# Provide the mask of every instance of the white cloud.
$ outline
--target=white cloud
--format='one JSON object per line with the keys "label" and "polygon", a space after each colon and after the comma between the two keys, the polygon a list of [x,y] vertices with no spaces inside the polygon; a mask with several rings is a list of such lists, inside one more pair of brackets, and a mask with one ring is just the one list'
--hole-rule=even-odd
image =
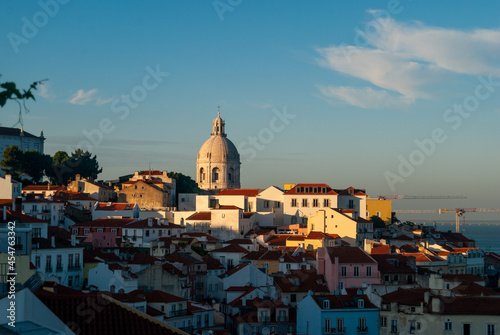
{"label": "white cloud", "polygon": [[114,100],[114,97],[108,98],[104,98],[98,97],[96,102],[95,105],[99,106],[109,103]]}
{"label": "white cloud", "polygon": [[97,92],[97,89],[92,89],[86,92],[82,89],[81,89],[68,101],[72,104],[80,105],[84,105],[94,100],[95,100],[94,96]]}
{"label": "white cloud", "polygon": [[318,88],[323,95],[327,97],[339,99],[348,103],[348,104],[362,108],[373,108],[392,107],[397,108],[409,106],[415,101],[413,99],[403,95],[393,95],[386,90],[375,90],[369,87],[360,88],[345,86],[334,87],[332,86],[324,87],[326,86],[318,86]]}
{"label": "white cloud", "polygon": [[364,41],[364,46],[333,46],[316,49],[321,56],[317,61],[320,65],[378,87],[381,90],[375,90],[368,87],[344,87],[318,86],[321,93],[330,98],[335,97],[356,106],[366,108],[378,108],[410,104],[417,99],[431,98],[435,92],[436,85],[445,86],[444,84],[455,83],[460,76],[469,75],[492,75],[500,78],[500,29],[494,30],[479,29],[468,31],[430,27],[418,22],[410,24],[399,23],[391,19],[371,21],[371,25],[380,28],[369,35],[357,32],[358,36],[364,36],[357,41]]}

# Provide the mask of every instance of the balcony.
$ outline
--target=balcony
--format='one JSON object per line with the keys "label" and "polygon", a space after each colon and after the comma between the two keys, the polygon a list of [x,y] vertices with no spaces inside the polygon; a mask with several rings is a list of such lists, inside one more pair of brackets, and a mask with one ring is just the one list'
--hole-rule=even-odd
{"label": "balcony", "polygon": [[364,333],[368,333],[368,327],[366,326],[364,327],[357,327],[357,329],[358,333],[362,334]]}
{"label": "balcony", "polygon": [[45,272],[48,273],[53,272],[52,267],[53,266],[48,265],[50,266],[46,266],[45,268]]}
{"label": "balcony", "polygon": [[56,272],[62,272],[63,270],[63,269],[62,265],[57,265],[56,268]]}
{"label": "balcony", "polygon": [[187,315],[187,309],[182,309],[184,310],[174,310],[169,312],[169,317],[174,317],[183,316]]}
{"label": "balcony", "polygon": [[323,334],[329,334],[327,335],[334,334],[345,334],[346,332],[346,327],[342,327],[344,328],[324,328],[323,330]]}
{"label": "balcony", "polygon": [[79,265],[70,265],[69,267],[68,265],[68,270],[71,271],[77,271],[81,270],[81,266]]}
{"label": "balcony", "polygon": [[270,317],[267,315],[261,315],[259,319],[259,322],[270,322]]}

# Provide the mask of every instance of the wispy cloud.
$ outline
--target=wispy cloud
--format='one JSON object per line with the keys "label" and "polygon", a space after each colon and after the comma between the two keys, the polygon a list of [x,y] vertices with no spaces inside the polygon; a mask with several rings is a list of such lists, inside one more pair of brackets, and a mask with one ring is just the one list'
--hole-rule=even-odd
{"label": "wispy cloud", "polygon": [[37,87],[37,95],[49,100],[51,100],[55,99],[56,96],[48,83],[45,82],[43,83]]}
{"label": "wispy cloud", "polygon": [[97,92],[97,89],[92,89],[86,92],[82,89],[81,89],[77,91],[77,93],[68,101],[72,104],[80,105],[84,105],[95,100],[94,96]]}
{"label": "wispy cloud", "polygon": [[77,92],[72,98],[67,101],[69,102],[78,105],[85,105],[92,102],[97,106],[100,106],[109,103],[113,101],[114,97],[109,97],[97,96],[98,90],[96,89],[92,89],[88,91],[83,91],[85,90],[81,89],[77,91]]}
{"label": "wispy cloud", "polygon": [[[333,46],[315,49],[322,56],[317,60],[318,64],[335,71],[361,80],[360,87],[335,87],[318,85],[318,89],[326,97],[340,99],[352,105],[363,108],[373,108],[394,107],[411,104],[416,100],[432,98],[436,87],[464,75],[492,75],[500,78],[500,29],[494,30],[479,29],[468,31],[430,27],[418,22],[406,24],[387,19],[379,22],[380,29],[377,34],[365,35],[367,44],[362,47],[354,46]],[[368,86],[375,86],[380,89],[374,89]]]}

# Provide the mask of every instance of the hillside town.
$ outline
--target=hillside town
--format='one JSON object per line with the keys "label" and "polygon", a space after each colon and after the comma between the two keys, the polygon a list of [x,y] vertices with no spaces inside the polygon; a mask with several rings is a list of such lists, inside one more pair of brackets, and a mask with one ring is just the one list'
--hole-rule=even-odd
{"label": "hillside town", "polygon": [[[130,171],[130,175],[105,182],[76,174],[65,184],[24,185],[9,174],[0,177],[0,308],[8,311],[12,301],[9,294],[15,294],[15,322],[17,330],[42,334],[189,334],[208,335],[237,334],[482,334],[493,335],[500,324],[500,254],[482,251],[473,240],[459,232],[439,231],[433,226],[398,221],[393,212],[392,201],[372,196],[361,185],[341,186],[300,181],[258,189],[241,188],[240,155],[225,133],[225,122],[219,114],[212,123],[212,133],[196,155],[196,181],[200,191],[193,193],[178,192],[178,182],[164,170]],[[20,129],[0,127],[0,150],[15,144],[22,149],[43,151],[44,135],[34,136]],[[8,315],[0,323],[0,333],[12,331],[7,325],[11,320]]]}

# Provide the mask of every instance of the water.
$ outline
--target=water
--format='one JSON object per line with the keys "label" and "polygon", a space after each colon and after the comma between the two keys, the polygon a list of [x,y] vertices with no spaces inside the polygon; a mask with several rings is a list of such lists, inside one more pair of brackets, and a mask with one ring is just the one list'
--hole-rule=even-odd
{"label": "water", "polygon": [[[500,254],[500,221],[496,220],[481,221],[477,220],[464,223],[460,222],[460,232],[465,236],[476,241],[476,246],[487,252],[494,252]],[[436,222],[436,226],[437,230],[444,232],[450,231],[455,232],[455,221],[442,221]],[[428,226],[434,226],[434,221],[415,221],[415,223],[422,224]]]}

